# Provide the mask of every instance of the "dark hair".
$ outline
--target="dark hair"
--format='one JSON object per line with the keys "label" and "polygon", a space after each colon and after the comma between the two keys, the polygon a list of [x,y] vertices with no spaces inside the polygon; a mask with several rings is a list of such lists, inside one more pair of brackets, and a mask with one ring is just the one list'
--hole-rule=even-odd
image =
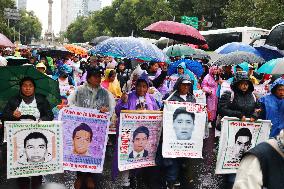
{"label": "dark hair", "polygon": [[282,86],[284,86],[284,85],[280,84],[277,84],[271,89],[271,93],[275,95],[278,88]]}
{"label": "dark hair", "polygon": [[77,132],[81,130],[83,130],[90,133],[90,141],[92,141],[93,133],[92,129],[86,124],[85,123],[81,123],[78,127],[75,128],[73,132],[72,139],[74,139]]}
{"label": "dark hair", "polygon": [[24,82],[27,81],[31,81],[33,84],[35,88],[36,86],[34,79],[30,77],[25,77],[21,79],[19,85],[20,85],[20,89],[21,88]]}
{"label": "dark hair", "polygon": [[173,117],[173,121],[175,121],[175,119],[176,119],[178,115],[182,114],[186,114],[191,116],[193,120],[194,123],[195,119],[195,114],[193,112],[189,112],[185,110],[187,109],[184,107],[179,107],[181,108],[177,108],[174,112]]}
{"label": "dark hair", "polygon": [[39,132],[34,132],[32,133],[31,133],[25,137],[24,142],[24,148],[26,148],[26,144],[28,140],[33,139],[38,139],[40,138],[44,140],[46,148],[47,148],[48,141],[45,135]]}
{"label": "dark hair", "polygon": [[151,67],[156,64],[158,64],[158,62],[152,61],[149,62],[149,67]]}
{"label": "dark hair", "polygon": [[115,70],[111,70],[109,73],[108,78],[110,78],[114,75],[116,74]]}
{"label": "dark hair", "polygon": [[92,76],[100,76],[101,78],[102,72],[97,68],[92,68],[94,67],[90,68],[87,70],[87,74],[86,78],[87,80]]}
{"label": "dark hair", "polygon": [[247,128],[243,128],[239,129],[235,136],[235,142],[236,142],[239,136],[248,136],[249,137],[249,141],[251,144],[252,136],[252,135],[249,129]]}
{"label": "dark hair", "polygon": [[133,140],[134,140],[136,136],[140,133],[142,133],[146,134],[147,138],[149,138],[149,129],[148,128],[144,126],[141,126],[137,128],[136,129],[133,133]]}

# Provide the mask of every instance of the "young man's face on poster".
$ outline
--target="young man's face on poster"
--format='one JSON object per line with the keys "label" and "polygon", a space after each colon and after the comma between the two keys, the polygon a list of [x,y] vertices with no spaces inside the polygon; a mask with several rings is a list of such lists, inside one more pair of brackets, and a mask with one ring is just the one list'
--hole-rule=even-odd
{"label": "young man's face on poster", "polygon": [[192,135],[193,129],[194,131],[194,121],[193,117],[189,114],[183,113],[179,113],[176,118],[173,122],[173,127],[175,131],[177,139],[178,140],[190,140]]}
{"label": "young man's face on poster", "polygon": [[27,157],[27,161],[30,162],[34,163],[39,162],[43,162],[45,161],[45,157],[47,153],[47,147],[45,141],[41,138],[34,138],[27,140],[25,148],[25,152]]}
{"label": "young man's face on poster", "polygon": [[90,132],[84,130],[81,130],[77,131],[73,139],[74,154],[81,155],[86,155],[88,152],[89,147],[91,143],[91,136]]}
{"label": "young man's face on poster", "polygon": [[250,139],[249,136],[240,136],[237,138],[237,142],[236,140],[234,148],[234,153],[235,157],[241,159],[241,158],[246,151],[248,151],[251,145]]}
{"label": "young man's face on poster", "polygon": [[144,133],[138,133],[133,140],[133,147],[134,151],[138,152],[138,153],[145,149],[145,148],[148,143],[148,138],[146,134]]}

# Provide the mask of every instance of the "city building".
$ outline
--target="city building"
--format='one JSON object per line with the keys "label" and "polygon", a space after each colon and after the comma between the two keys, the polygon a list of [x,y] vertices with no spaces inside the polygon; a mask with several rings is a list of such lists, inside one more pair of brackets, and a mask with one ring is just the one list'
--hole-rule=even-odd
{"label": "city building", "polygon": [[80,16],[88,16],[91,12],[96,11],[101,9],[101,0],[61,0],[61,31],[66,31],[67,27],[73,22],[74,22],[77,17]]}
{"label": "city building", "polygon": [[16,3],[17,9],[21,9],[20,10],[28,8],[27,7],[27,0],[16,0]]}

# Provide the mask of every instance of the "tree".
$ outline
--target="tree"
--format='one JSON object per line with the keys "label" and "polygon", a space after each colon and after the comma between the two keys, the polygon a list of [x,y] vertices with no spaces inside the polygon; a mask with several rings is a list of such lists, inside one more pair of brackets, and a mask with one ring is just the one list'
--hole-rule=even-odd
{"label": "tree", "polygon": [[7,8],[15,8],[15,2],[12,0],[0,0],[0,32],[2,33],[6,36],[11,39],[12,38],[13,30],[10,28],[8,28],[7,20],[5,19],[4,14],[4,9]]}
{"label": "tree", "polygon": [[16,28],[18,28],[18,32],[20,32],[20,37],[21,35],[20,41],[24,43],[25,44],[29,44],[33,38],[36,39],[40,39],[41,36],[42,26],[39,20],[34,14],[34,12],[30,12],[23,10],[19,13],[21,13],[21,18],[16,25]]}
{"label": "tree", "polygon": [[283,10],[284,6],[283,1],[275,0],[230,0],[227,6],[223,9],[223,13],[226,18],[225,23],[226,27],[247,26],[252,26],[270,29],[274,25],[278,23],[283,21],[284,17],[284,13]]}
{"label": "tree", "polygon": [[87,18],[83,16],[79,16],[81,17],[77,17],[77,19],[72,23],[68,26],[66,33],[66,37],[69,41],[69,42],[73,43],[77,42],[78,43],[85,42],[83,34],[88,28],[88,18]]}

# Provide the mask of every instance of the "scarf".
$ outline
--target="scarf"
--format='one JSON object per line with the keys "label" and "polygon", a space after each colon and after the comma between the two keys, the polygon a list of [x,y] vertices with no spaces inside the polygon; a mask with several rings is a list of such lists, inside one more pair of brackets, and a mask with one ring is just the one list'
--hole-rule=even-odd
{"label": "scarf", "polygon": [[26,96],[21,93],[20,92],[20,96],[26,104],[31,104],[33,101],[35,97],[35,95],[34,94],[30,96]]}

